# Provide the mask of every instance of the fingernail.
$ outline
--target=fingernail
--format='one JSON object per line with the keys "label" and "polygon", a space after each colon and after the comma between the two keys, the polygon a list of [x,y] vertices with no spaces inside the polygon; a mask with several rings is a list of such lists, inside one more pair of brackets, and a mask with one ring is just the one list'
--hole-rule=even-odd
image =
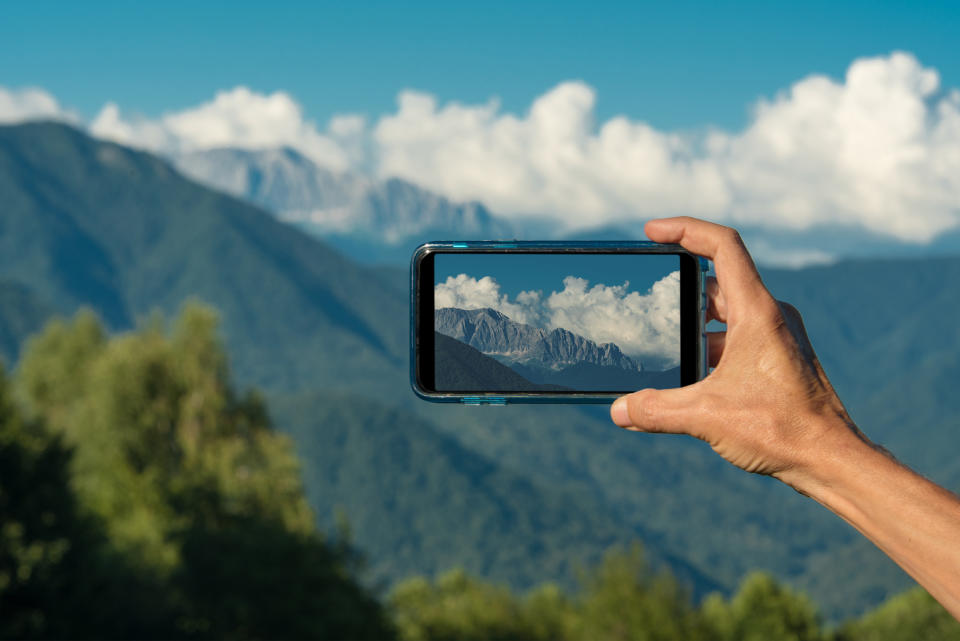
{"label": "fingernail", "polygon": [[611,420],[617,425],[621,427],[630,427],[632,424],[629,414],[627,401],[626,397],[619,397],[613,404],[611,408]]}

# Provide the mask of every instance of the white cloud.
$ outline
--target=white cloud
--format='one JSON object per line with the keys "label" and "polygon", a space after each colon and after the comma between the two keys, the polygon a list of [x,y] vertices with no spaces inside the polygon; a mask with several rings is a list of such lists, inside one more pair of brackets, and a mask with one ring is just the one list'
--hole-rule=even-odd
{"label": "white cloud", "polygon": [[500,284],[488,275],[478,279],[464,274],[448,277],[446,281],[435,286],[435,309],[453,307],[463,309],[493,308],[515,321],[549,329],[563,328],[600,344],[613,341],[627,354],[645,360],[653,359],[657,365],[667,367],[679,364],[680,319],[679,314],[679,272],[674,272],[654,283],[648,292],[628,291],[629,283],[613,286],[597,284],[590,287],[587,280],[573,276],[563,278],[563,289],[546,296],[540,291],[523,291],[512,300],[500,291]]}
{"label": "white cloud", "polygon": [[500,284],[488,275],[478,279],[462,273],[456,276],[449,276],[446,281],[435,286],[434,299],[434,308],[439,309],[443,308],[476,309],[490,308],[500,312],[517,322],[538,326],[542,324],[540,293],[532,291],[518,293],[515,301],[511,302],[506,294],[500,294]]}
{"label": "white cloud", "polygon": [[[740,131],[705,130],[697,133],[662,132],[641,121],[622,116],[595,123],[595,91],[583,82],[564,82],[537,98],[525,114],[505,113],[495,99],[483,104],[440,103],[428,93],[401,91],[396,110],[369,124],[359,115],[336,116],[323,128],[305,117],[301,105],[287,93],[262,94],[244,87],[218,92],[209,102],[154,118],[126,115],[115,103],[107,103],[89,126],[93,134],[164,154],[226,146],[258,149],[290,145],[327,168],[367,171],[379,177],[402,177],[455,200],[479,200],[503,216],[554,215],[563,229],[632,222],[662,215],[689,214],[736,225],[762,229],[806,230],[835,225],[919,244],[960,224],[960,90],[941,88],[937,71],[922,66],[912,54],[901,53],[854,60],[841,81],[817,74],[801,79],[774,97],[757,101],[750,122]],[[0,90],[0,122],[42,117],[71,117],[48,93],[38,89]]]}
{"label": "white cloud", "polygon": [[470,107],[454,103],[439,108],[429,95],[408,91],[400,95],[397,113],[380,119],[374,131],[381,175],[402,177],[459,200],[481,200],[500,212],[561,215],[569,225],[585,225],[622,217],[647,216],[674,211],[709,215],[727,198],[717,169],[691,154],[681,137],[658,132],[646,125],[615,117],[594,133],[593,124],[594,91],[582,82],[569,82],[560,85],[536,100],[525,118],[499,113],[496,102]]}
{"label": "white cloud", "polygon": [[598,343],[613,342],[629,355],[662,359],[672,366],[679,364],[680,344],[680,326],[679,299],[680,283],[679,270],[655,282],[647,293],[628,292],[629,283],[617,286],[597,284],[590,288],[587,280],[571,276],[564,278],[564,290],[550,294],[545,302],[550,328],[560,327],[584,336]]}
{"label": "white cloud", "polygon": [[822,76],[807,77],[771,101],[759,102],[752,125],[738,135],[717,134],[708,142],[713,159],[721,169],[733,195],[732,205],[723,217],[737,222],[764,223],[802,230],[816,224],[853,224],[910,241],[925,241],[960,222],[960,93],[956,89],[940,95],[938,73],[922,67],[910,54],[897,53],[888,57],[857,60],[850,67],[842,84]]}
{"label": "white cloud", "polygon": [[760,100],[748,127],[737,133],[714,131],[695,136],[659,131],[642,122],[618,116],[594,127],[594,90],[580,82],[563,83],[536,100],[524,117],[501,112],[496,102],[472,106],[453,103],[440,106],[429,95],[407,91],[400,95],[397,113],[383,117],[373,131],[382,175],[397,175],[457,199],[479,199],[501,212],[520,214],[556,213],[570,226],[586,226],[670,214],[691,214],[726,222],[805,230],[819,224],[852,225],[910,241],[924,241],[960,223],[960,90],[940,92],[937,71],[923,67],[911,54],[895,53],[890,56],[855,60],[841,83],[816,74],[801,80],[772,100]]}
{"label": "white cloud", "polygon": [[237,147],[247,149],[266,149],[286,146],[293,147],[323,166],[339,170],[346,169],[352,162],[351,145],[355,145],[359,129],[363,128],[362,118],[341,116],[333,119],[328,130],[322,133],[313,122],[305,119],[301,107],[289,94],[279,91],[268,95],[255,92],[245,87],[237,87],[231,90],[218,92],[212,100],[195,107],[165,114],[156,119],[123,115],[115,103],[107,103],[90,125],[91,133],[100,137],[162,153],[174,153],[222,147]]}
{"label": "white cloud", "polygon": [[60,106],[57,100],[50,94],[42,89],[36,88],[10,89],[0,86],[0,123],[16,123],[25,121],[46,119],[63,120],[73,122],[78,120],[76,115]]}

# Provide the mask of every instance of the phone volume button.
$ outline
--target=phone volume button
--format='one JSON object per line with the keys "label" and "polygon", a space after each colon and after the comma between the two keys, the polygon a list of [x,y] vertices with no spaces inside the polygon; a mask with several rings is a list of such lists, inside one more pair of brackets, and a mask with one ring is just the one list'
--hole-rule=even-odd
{"label": "phone volume button", "polygon": [[471,406],[491,405],[498,406],[502,406],[506,405],[506,399],[499,397],[465,397],[460,400],[463,404]]}

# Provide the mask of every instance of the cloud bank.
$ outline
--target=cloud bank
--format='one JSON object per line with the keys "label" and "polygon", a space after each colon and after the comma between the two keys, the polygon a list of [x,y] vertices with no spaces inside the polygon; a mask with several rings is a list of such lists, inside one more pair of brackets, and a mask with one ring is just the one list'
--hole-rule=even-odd
{"label": "cloud bank", "polygon": [[758,101],[748,127],[737,133],[710,131],[698,135],[663,132],[621,115],[594,127],[594,90],[580,82],[564,83],[537,99],[524,117],[501,113],[495,103],[470,107],[454,103],[440,106],[427,94],[403,92],[396,113],[382,118],[373,130],[382,174],[401,176],[457,199],[481,199],[498,211],[524,213],[556,212],[570,226],[583,227],[668,214],[690,214],[725,222],[802,230],[821,224],[855,226],[910,241],[924,241],[960,223],[960,90],[941,91],[937,71],[925,68],[910,54],[896,53],[889,56],[856,60],[841,83],[820,75],[808,76],[774,98]]}
{"label": "cloud bank", "polygon": [[613,341],[627,354],[645,360],[653,359],[658,366],[669,367],[678,365],[680,352],[679,275],[676,271],[655,282],[647,292],[628,291],[629,283],[611,286],[598,283],[591,287],[588,280],[570,275],[563,279],[563,289],[546,295],[541,291],[522,291],[512,300],[500,291],[500,285],[490,275],[477,278],[464,274],[450,277],[435,286],[435,308],[454,307],[464,309],[492,308],[519,322],[549,329],[564,328],[600,344]]}
{"label": "cloud bank", "polygon": [[59,120],[71,122],[79,122],[79,118],[71,112],[63,108],[53,96],[44,90],[37,88],[10,89],[0,86],[0,124],[16,123],[28,120]]}
{"label": "cloud bank", "polygon": [[[483,104],[439,103],[431,94],[414,91],[400,92],[396,110],[369,124],[358,115],[337,116],[322,127],[305,117],[301,106],[285,92],[263,94],[241,87],[219,93],[206,103],[153,118],[131,116],[109,102],[88,126],[94,135],[168,154],[215,147],[267,148],[288,145],[333,170],[360,169],[379,177],[402,177],[455,200],[480,200],[502,216],[550,215],[568,229],[635,221],[662,215],[689,214],[736,225],[791,230],[838,225],[911,242],[924,242],[960,224],[960,90],[941,88],[938,73],[905,52],[853,61],[841,81],[817,74],[803,78],[773,97],[758,100],[746,127],[736,132],[709,129],[698,132],[662,132],[641,121],[622,116],[595,123],[595,91],[583,82],[564,82],[536,99],[525,114],[505,113],[495,100]],[[37,89],[13,91],[0,88],[0,121],[62,116],[65,112],[49,94]]]}
{"label": "cloud bank", "polygon": [[107,103],[90,125],[91,134],[102,138],[167,154],[226,147],[249,149],[269,149],[287,146],[296,149],[322,166],[342,171],[357,161],[355,149],[364,134],[365,125],[362,118],[351,116],[333,118],[325,131],[319,130],[316,124],[304,117],[301,106],[286,92],[276,92],[268,95],[257,93],[245,87],[238,87],[231,90],[218,92],[212,100],[192,108],[169,113],[155,119],[125,115],[115,103]]}

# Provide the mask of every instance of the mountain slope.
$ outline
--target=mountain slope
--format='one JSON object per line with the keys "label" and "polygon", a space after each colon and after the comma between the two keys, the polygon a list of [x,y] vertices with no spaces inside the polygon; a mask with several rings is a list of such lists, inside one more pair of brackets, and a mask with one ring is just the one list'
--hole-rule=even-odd
{"label": "mountain slope", "polygon": [[[567,483],[545,484],[467,448],[417,416],[380,405],[363,397],[309,393],[274,400],[273,412],[277,425],[291,434],[299,445],[300,455],[313,464],[303,470],[312,504],[330,506],[320,516],[325,525],[332,525],[335,510],[348,517],[358,545],[370,555],[375,577],[390,580],[416,573],[432,574],[455,567],[516,585],[532,586],[546,577],[571,584],[580,564],[596,561],[609,544],[630,542],[637,533],[595,500],[588,487]],[[720,585],[651,541],[647,549],[655,564],[667,562],[700,595]]]}
{"label": "mountain slope", "polygon": [[558,390],[563,389],[555,386],[534,384],[507,366],[464,343],[440,333],[435,333],[435,386],[438,391],[513,392],[524,391],[529,392]]}
{"label": "mountain slope", "polygon": [[192,183],[153,156],[96,140],[62,124],[37,123],[0,128],[0,198],[5,204],[0,214],[0,275],[22,282],[63,313],[83,304],[93,306],[113,328],[125,328],[155,308],[171,313],[188,297],[199,297],[221,311],[230,352],[242,380],[275,388],[328,384],[362,377],[371,370],[390,371],[402,377],[406,354],[406,332],[386,319],[405,316],[406,301],[369,272],[319,242],[279,222],[260,209]]}
{"label": "mountain slope", "polygon": [[49,306],[41,301],[28,289],[18,283],[0,280],[0,366],[8,368],[16,362],[24,340],[42,327],[43,323],[52,315],[53,311]]}

